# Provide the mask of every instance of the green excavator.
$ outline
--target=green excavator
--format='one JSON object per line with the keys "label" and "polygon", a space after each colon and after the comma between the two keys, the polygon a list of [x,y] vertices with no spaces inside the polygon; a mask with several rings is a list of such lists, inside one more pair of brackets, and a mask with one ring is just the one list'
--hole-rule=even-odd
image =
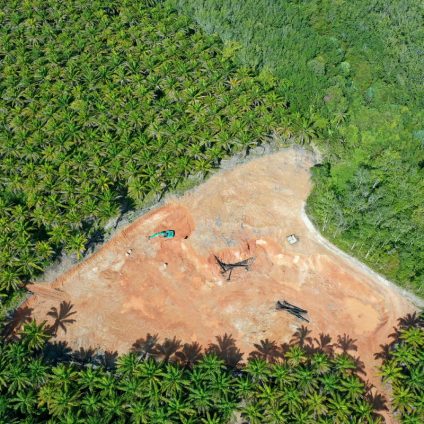
{"label": "green excavator", "polygon": [[171,239],[175,237],[175,231],[173,230],[165,230],[163,231],[157,232],[153,234],[148,237],[149,240],[158,237],[162,237],[166,239]]}

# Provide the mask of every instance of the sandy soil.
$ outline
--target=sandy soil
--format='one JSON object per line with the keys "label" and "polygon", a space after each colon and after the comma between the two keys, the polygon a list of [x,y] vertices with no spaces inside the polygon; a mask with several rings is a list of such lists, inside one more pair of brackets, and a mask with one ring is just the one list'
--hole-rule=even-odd
{"label": "sandy soil", "polygon": [[[288,341],[297,327],[304,323],[291,315],[275,309],[277,299],[285,299],[308,310],[309,326],[315,337],[320,333],[328,333],[335,339],[337,335],[347,333],[357,341],[358,353],[366,364],[369,378],[376,383],[374,353],[385,342],[398,318],[418,308],[395,287],[381,282],[379,277],[348,257],[325,245],[311,226],[304,223],[302,209],[311,187],[309,170],[313,158],[305,152],[289,149],[216,174],[205,183],[180,198],[169,198],[163,206],[143,216],[123,230],[88,259],[61,276],[50,286],[34,286],[36,294],[27,303],[37,320],[48,320],[47,313],[52,307],[58,307],[61,299],[72,302],[76,322],[67,327],[67,332],[59,331],[58,338],[67,341],[73,347],[96,347],[121,352],[127,352],[135,340],[149,333],[159,334],[161,338],[176,336],[184,341],[199,341],[203,346],[214,340],[214,336],[230,333],[237,339],[240,349],[246,353],[252,350],[253,343],[266,338],[281,342]],[[227,262],[253,257],[255,261],[249,271],[235,269],[229,282],[220,273],[214,254]],[[148,240],[147,235],[163,229],[175,229],[176,237],[171,240],[158,239]],[[285,238],[294,232],[299,238],[298,244],[290,245]]]}

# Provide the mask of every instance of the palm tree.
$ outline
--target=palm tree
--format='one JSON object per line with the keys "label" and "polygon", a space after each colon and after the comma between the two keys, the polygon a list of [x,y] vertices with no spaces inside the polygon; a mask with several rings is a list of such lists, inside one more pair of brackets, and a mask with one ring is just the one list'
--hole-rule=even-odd
{"label": "palm tree", "polygon": [[340,354],[342,355],[337,355],[333,362],[334,362],[335,366],[338,371],[345,372],[349,374],[353,371],[357,369],[357,367],[354,358],[351,357],[345,354]]}
{"label": "palm tree", "polygon": [[252,424],[262,424],[263,422],[263,418],[264,418],[261,412],[261,407],[256,403],[251,403],[242,408],[242,412],[241,413],[242,417],[243,417],[247,418],[249,423]]}
{"label": "palm tree", "polygon": [[185,417],[194,415],[195,411],[184,399],[174,397],[166,401],[169,418],[173,418],[173,421],[182,421]]}
{"label": "palm tree", "polygon": [[19,362],[8,366],[6,377],[7,379],[7,391],[12,394],[20,392],[31,386],[31,381],[28,374]]}
{"label": "palm tree", "polygon": [[338,390],[339,386],[339,379],[337,375],[333,373],[327,373],[320,377],[320,382],[322,386],[322,389],[323,393],[330,395]]}
{"label": "palm tree", "polygon": [[83,399],[81,401],[81,405],[84,412],[86,416],[92,416],[96,414],[101,410],[102,406],[101,402],[101,398],[98,394],[89,393],[84,395]]}
{"label": "palm tree", "polygon": [[221,417],[221,421],[226,422],[228,422],[237,408],[239,404],[239,399],[237,399],[234,395],[224,396],[221,395],[220,398],[219,402],[216,402],[215,405],[218,411],[217,415]]}
{"label": "palm tree", "polygon": [[103,400],[102,404],[104,415],[108,421],[115,422],[124,422],[120,419],[124,417],[124,408],[122,403],[122,399],[114,393],[109,396]]}
{"label": "palm tree", "polygon": [[185,376],[184,371],[178,366],[174,364],[168,363],[166,366],[161,387],[161,392],[167,396],[174,396],[180,394],[185,388],[189,383]]}
{"label": "palm tree", "polygon": [[160,364],[153,360],[154,359],[149,358],[142,362],[138,368],[137,373],[137,377],[141,379],[144,385],[145,384],[149,391],[160,391],[160,388],[164,374]]}
{"label": "palm tree", "polygon": [[298,367],[295,372],[293,377],[296,382],[297,380],[297,386],[298,390],[305,394],[311,393],[317,389],[318,385],[318,381],[314,377],[313,372],[309,368],[309,366],[305,367]]}
{"label": "palm tree", "polygon": [[210,388],[217,398],[221,398],[225,399],[228,397],[233,382],[230,376],[225,372],[221,372],[214,376],[213,377],[209,385]]}
{"label": "palm tree", "polygon": [[283,393],[282,398],[282,402],[286,405],[287,405],[288,412],[292,415],[296,415],[297,413],[301,411],[302,405],[302,399],[300,391],[297,388],[293,387],[288,387]]}
{"label": "palm tree", "polygon": [[30,376],[32,384],[38,387],[45,383],[47,379],[47,373],[49,369],[45,364],[43,358],[31,358],[27,366],[29,376]]}
{"label": "palm tree", "polygon": [[212,397],[210,391],[202,387],[189,387],[190,393],[188,399],[193,408],[200,414],[204,415],[211,411],[212,405]]}
{"label": "palm tree", "polygon": [[51,396],[47,402],[47,406],[49,413],[55,417],[59,417],[65,415],[78,405],[76,395],[72,394],[67,391],[56,390],[56,391],[51,392]]}
{"label": "palm tree", "polygon": [[373,407],[370,403],[363,399],[358,399],[355,403],[355,411],[357,415],[359,420],[363,422],[372,422],[370,421],[379,416],[373,412]]}
{"label": "palm tree", "polygon": [[127,354],[123,355],[118,358],[116,363],[117,367],[117,372],[122,375],[128,377],[134,374],[139,367],[140,361],[141,363],[141,358],[132,352]]}
{"label": "palm tree", "polygon": [[281,391],[286,387],[291,385],[295,380],[295,369],[291,367],[285,362],[277,362],[272,365],[271,369],[271,373],[270,375]]}
{"label": "palm tree", "polygon": [[76,380],[78,374],[74,367],[67,364],[60,364],[52,369],[52,384],[66,391],[68,391],[74,380]]}
{"label": "palm tree", "polygon": [[322,353],[322,352],[313,353],[313,354],[311,358],[311,365],[312,371],[318,375],[321,375],[326,373],[330,370],[331,364],[328,354]]}
{"label": "palm tree", "polygon": [[[67,240],[66,250],[71,253],[76,253],[78,259],[82,259],[82,255],[85,250],[85,247],[88,241],[85,235],[79,233],[71,234]],[[78,222],[78,211],[72,212],[71,210],[67,213],[71,223],[72,222]],[[72,213],[72,217],[71,214]]]}
{"label": "palm tree", "polygon": [[317,419],[317,417],[324,416],[328,413],[327,400],[326,396],[324,394],[320,394],[316,392],[312,392],[307,398],[306,403],[309,412],[314,419]]}
{"label": "palm tree", "polygon": [[78,385],[81,389],[90,393],[94,392],[98,387],[98,382],[101,377],[101,371],[98,369],[92,367],[94,366],[89,366],[81,370],[78,374]]}
{"label": "palm tree", "polygon": [[6,267],[0,270],[0,292],[7,292],[16,291],[20,288],[22,284],[19,278],[19,274],[13,269],[9,269]]}
{"label": "palm tree", "polygon": [[215,376],[220,373],[220,372],[224,367],[224,361],[218,358],[217,354],[209,353],[202,357],[202,358],[195,367],[203,372],[205,377]]}
{"label": "palm tree", "polygon": [[382,377],[383,381],[388,381],[392,380],[394,381],[399,380],[399,381],[403,379],[405,377],[402,373],[402,367],[399,366],[395,360],[390,360],[390,361],[383,364],[380,370],[379,375]]}
{"label": "palm tree", "polygon": [[407,378],[408,386],[409,388],[417,394],[420,394],[420,392],[424,386],[424,368],[419,366],[415,368],[412,368],[409,370],[410,374],[408,380]]}
{"label": "palm tree", "polygon": [[270,405],[266,406],[264,412],[265,422],[272,424],[282,424],[288,422],[287,418],[288,416],[286,409],[284,406],[278,403],[273,404],[275,405]]}
{"label": "palm tree", "polygon": [[275,405],[282,395],[280,391],[276,390],[270,385],[266,383],[262,384],[264,385],[259,385],[256,391],[256,397],[258,401],[259,404],[266,408],[267,406],[271,406]]}
{"label": "palm tree", "polygon": [[263,382],[267,380],[269,374],[269,370],[266,361],[262,359],[251,359],[253,360],[249,360],[245,368],[246,373],[252,378],[253,382],[257,383],[258,382]]}
{"label": "palm tree", "polygon": [[296,346],[291,346],[287,352],[285,354],[285,360],[286,358],[288,364],[291,366],[295,367],[305,362],[307,358],[304,349],[299,345],[300,346],[294,345]]}
{"label": "palm tree", "polygon": [[[416,354],[412,348],[415,347],[415,342],[418,347],[419,345],[419,339],[421,334],[414,334],[410,335],[411,328],[408,331],[409,335],[408,340],[409,344],[400,344],[392,351],[391,355],[397,362],[400,366],[404,367],[409,366],[413,366],[417,361]],[[400,338],[405,337],[405,333],[402,331]],[[418,333],[422,332],[418,329],[411,329],[414,330],[418,330]]]}
{"label": "palm tree", "polygon": [[16,410],[25,416],[29,416],[33,415],[36,408],[37,403],[38,403],[36,395],[34,391],[31,390],[27,391],[19,391],[11,400],[12,406],[14,410]]}
{"label": "palm tree", "polygon": [[357,376],[351,375],[350,375],[341,381],[341,390],[346,393],[347,397],[351,399],[351,401],[355,401],[359,399],[362,395],[364,391],[364,384]]}
{"label": "palm tree", "polygon": [[402,330],[399,338],[411,349],[417,349],[424,345],[424,332],[422,328],[424,327],[420,321],[416,321],[416,328],[412,324],[409,326]]}
{"label": "palm tree", "polygon": [[199,421],[203,424],[221,424],[222,422],[221,418],[216,414],[213,414],[212,417],[208,411],[205,418],[201,418],[201,421]]}
{"label": "palm tree", "polygon": [[147,405],[147,404],[141,401],[135,402],[133,401],[127,406],[128,410],[131,414],[131,423],[138,424],[147,424],[151,421],[149,421],[150,414],[150,410]]}
{"label": "palm tree", "polygon": [[47,341],[50,337],[48,334],[46,326],[46,322],[42,322],[41,324],[38,324],[33,320],[23,326],[22,334],[22,339],[24,343],[28,348],[30,350],[41,350],[45,345]]}
{"label": "palm tree", "polygon": [[341,423],[348,422],[349,413],[350,413],[349,403],[338,393],[333,393],[331,397],[329,398],[328,403],[329,413],[336,421]]}
{"label": "palm tree", "polygon": [[415,398],[412,392],[409,387],[405,387],[395,386],[393,389],[393,395],[392,404],[396,410],[400,412],[401,414],[410,413],[415,409]]}

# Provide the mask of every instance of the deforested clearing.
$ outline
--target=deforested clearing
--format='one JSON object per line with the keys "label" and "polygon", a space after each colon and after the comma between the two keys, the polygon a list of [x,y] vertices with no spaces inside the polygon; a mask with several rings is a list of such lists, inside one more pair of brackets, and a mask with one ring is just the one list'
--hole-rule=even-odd
{"label": "deforested clearing", "polygon": [[[57,279],[52,285],[34,288],[35,295],[27,302],[38,322],[49,318],[46,313],[60,304],[57,294],[72,305],[75,322],[58,331],[58,339],[67,341],[72,348],[98,348],[123,353],[129,351],[134,342],[148,333],[190,341],[196,341],[205,346],[218,335],[232,334],[243,352],[247,354],[260,339],[287,341],[303,321],[275,307],[278,300],[286,300],[305,309],[313,338],[325,333],[335,337],[348,331],[357,344],[357,353],[365,363],[367,377],[378,386],[373,355],[386,340],[398,318],[417,309],[395,286],[383,284],[368,271],[324,246],[302,219],[304,203],[311,188],[309,168],[313,164],[311,155],[301,150],[288,149],[216,174],[199,187],[179,198],[169,197],[163,206],[153,210],[122,230],[95,254]],[[228,263],[255,258],[249,269],[234,269],[230,280],[221,271],[215,256]],[[175,237],[148,239],[148,235],[167,229],[175,230]],[[286,237],[295,233],[299,241],[294,244],[289,244]]]}

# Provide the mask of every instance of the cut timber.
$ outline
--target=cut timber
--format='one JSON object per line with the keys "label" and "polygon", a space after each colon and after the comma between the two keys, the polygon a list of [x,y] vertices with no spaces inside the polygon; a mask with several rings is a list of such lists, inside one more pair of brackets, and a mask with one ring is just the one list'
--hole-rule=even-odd
{"label": "cut timber", "polygon": [[57,288],[52,288],[50,285],[33,283],[26,286],[29,291],[35,295],[52,300],[56,300],[60,302],[65,301],[69,301],[68,297],[69,297],[67,293]]}

